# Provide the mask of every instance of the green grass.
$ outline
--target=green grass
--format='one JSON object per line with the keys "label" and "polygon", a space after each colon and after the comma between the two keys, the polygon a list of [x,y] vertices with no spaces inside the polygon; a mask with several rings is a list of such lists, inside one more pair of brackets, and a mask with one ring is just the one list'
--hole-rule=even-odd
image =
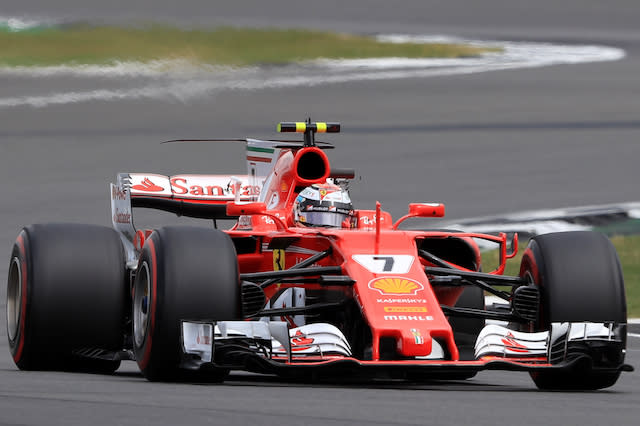
{"label": "green grass", "polygon": [[[612,236],[611,239],[618,253],[623,271],[626,290],[628,317],[640,317],[640,235]],[[517,256],[508,260],[506,266],[505,275],[518,275],[520,262],[522,254],[527,244],[521,244]],[[497,251],[492,251],[483,253],[483,265],[485,262],[492,265],[497,264],[498,255]]]}
{"label": "green grass", "polygon": [[377,42],[374,38],[354,35],[301,30],[219,28],[211,30],[189,30],[160,25],[132,28],[102,26],[77,25],[73,26],[44,28],[37,31],[0,31],[0,66],[40,66],[70,64],[92,64],[103,65],[121,61],[135,61],[144,62],[163,59],[181,59],[198,63],[240,66],[260,64],[282,64],[319,58],[349,59],[356,58],[391,57],[423,58],[438,57],[467,57],[476,56],[488,50],[464,45],[405,43],[401,44]]}

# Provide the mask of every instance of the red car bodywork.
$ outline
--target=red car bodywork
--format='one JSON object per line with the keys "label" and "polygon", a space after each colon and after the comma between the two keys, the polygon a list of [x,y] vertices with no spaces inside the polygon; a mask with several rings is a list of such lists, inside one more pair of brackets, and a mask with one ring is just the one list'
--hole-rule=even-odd
{"label": "red car bodywork", "polygon": [[[356,210],[351,220],[338,229],[307,227],[294,223],[293,204],[299,192],[307,186],[335,177],[325,152],[317,146],[298,146],[283,150],[275,160],[269,178],[261,189],[260,198],[263,202],[245,202],[258,191],[256,186],[238,184],[230,193],[237,201],[201,199],[194,195],[212,193],[212,187],[194,186],[189,188],[185,178],[176,185],[176,178],[170,178],[173,195],[163,198],[170,203],[180,197],[181,208],[226,206],[227,216],[241,218],[227,233],[235,241],[249,240],[238,253],[238,263],[241,276],[271,271],[287,270],[321,252],[330,253],[311,265],[315,267],[339,268],[339,274],[351,278],[351,285],[296,282],[277,283],[263,289],[267,300],[271,300],[285,288],[304,288],[311,291],[331,289],[343,292],[345,300],[354,300],[370,332],[371,348],[367,359],[346,358],[333,355],[300,359],[272,358],[279,363],[308,365],[353,361],[362,366],[378,365],[449,366],[485,367],[489,363],[498,361],[525,368],[546,366],[546,358],[528,356],[504,358],[491,356],[480,360],[461,360],[450,322],[441,305],[454,306],[463,290],[459,285],[432,285],[424,267],[436,265],[418,255],[420,241],[455,238],[465,242],[472,254],[473,269],[442,259],[447,266],[462,271],[479,271],[481,267],[480,252],[473,239],[482,239],[494,242],[499,246],[501,263],[491,274],[498,276],[503,273],[506,259],[516,254],[507,252],[507,236],[443,231],[415,231],[397,229],[401,222],[412,217],[444,217],[444,206],[440,204],[418,203],[409,205],[409,214],[393,223],[390,214],[381,210],[379,202],[374,210]],[[381,359],[380,343],[384,338],[395,342],[396,359]],[[432,342],[437,340],[442,345],[447,359],[425,360],[432,352]],[[146,205],[136,199],[148,199],[148,195],[132,192],[133,205]],[[248,162],[263,160],[248,153]],[[293,326],[297,326],[290,315],[282,315]]]}

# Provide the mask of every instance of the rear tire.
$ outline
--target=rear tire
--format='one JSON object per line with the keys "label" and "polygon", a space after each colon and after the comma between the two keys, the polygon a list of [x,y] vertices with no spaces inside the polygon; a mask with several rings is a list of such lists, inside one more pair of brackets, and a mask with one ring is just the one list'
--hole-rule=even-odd
{"label": "rear tire", "polygon": [[[540,293],[539,320],[531,326],[536,330],[550,330],[552,323],[612,323],[620,327],[620,342],[571,343],[567,350],[567,358],[588,355],[590,362],[580,362],[571,370],[550,370],[531,373],[532,378],[538,388],[552,390],[593,390],[613,386],[620,374],[619,367],[623,365],[626,342],[626,304],[624,283],[620,264],[615,249],[607,237],[600,233],[586,231],[545,234],[533,237],[523,255],[520,275],[539,287]],[[551,358],[552,363],[559,362]]]}
{"label": "rear tire", "polygon": [[46,369],[103,373],[111,373],[119,367],[120,360],[86,358],[78,354],[97,349],[114,353],[123,348],[123,322],[126,291],[124,257],[123,249],[117,232],[109,228],[92,225],[64,224],[44,224],[25,227],[19,235],[13,248],[9,268],[6,303],[8,343],[15,364],[22,370],[42,370]]}
{"label": "rear tire", "polygon": [[[241,319],[241,302],[239,273],[236,251],[230,237],[221,231],[194,227],[165,227],[156,231],[146,240],[140,259],[134,284],[133,305],[133,346],[138,365],[145,377],[152,381],[164,381],[183,380],[193,377],[194,373],[180,368],[182,352],[180,320],[208,321],[233,320]],[[210,381],[222,381],[229,371],[214,367],[203,373],[203,377]]]}

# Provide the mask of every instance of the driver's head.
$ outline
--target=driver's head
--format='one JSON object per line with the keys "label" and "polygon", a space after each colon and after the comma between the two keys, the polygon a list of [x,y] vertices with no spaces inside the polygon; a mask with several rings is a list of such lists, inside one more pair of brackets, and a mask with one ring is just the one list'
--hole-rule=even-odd
{"label": "driver's head", "polygon": [[294,204],[294,218],[296,223],[304,226],[325,227],[342,227],[343,221],[349,218],[353,215],[353,208],[348,193],[339,186],[329,183],[324,184],[314,184],[301,191]]}

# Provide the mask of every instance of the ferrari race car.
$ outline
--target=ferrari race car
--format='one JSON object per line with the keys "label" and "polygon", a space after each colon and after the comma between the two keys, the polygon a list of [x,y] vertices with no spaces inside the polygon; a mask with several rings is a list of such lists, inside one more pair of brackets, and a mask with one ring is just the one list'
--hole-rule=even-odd
{"label": "ferrari race car", "polygon": [[[339,133],[340,124],[314,122],[280,122],[278,131],[303,133],[303,141],[245,139],[248,175],[162,175],[147,173],[120,173],[111,188],[112,228],[77,224],[38,224],[25,227],[16,238],[9,266],[6,310],[9,346],[16,365],[23,370],[52,369],[113,373],[123,360],[135,360],[146,379],[154,381],[201,379],[222,381],[231,369],[315,380],[326,378],[393,378],[416,382],[435,379],[465,379],[487,369],[528,371],[539,389],[599,389],[614,385],[622,371],[633,370],[625,361],[627,317],[624,282],[616,252],[608,238],[596,232],[566,232],[534,236],[525,250],[518,276],[504,276],[505,262],[517,253],[517,236],[471,233],[449,230],[418,230],[399,226],[410,218],[443,217],[443,204],[409,203],[408,214],[395,221],[378,203],[370,210],[353,209],[346,189],[355,172],[331,168],[325,151],[334,145],[316,140],[316,133]],[[208,227],[168,226],[157,229],[136,229],[133,220],[133,208],[159,209],[180,215],[213,220]],[[499,260],[494,268],[483,264],[487,244],[495,245]],[[229,230],[217,230],[217,219],[237,219]],[[499,303],[484,304],[487,293],[499,298]]]}

